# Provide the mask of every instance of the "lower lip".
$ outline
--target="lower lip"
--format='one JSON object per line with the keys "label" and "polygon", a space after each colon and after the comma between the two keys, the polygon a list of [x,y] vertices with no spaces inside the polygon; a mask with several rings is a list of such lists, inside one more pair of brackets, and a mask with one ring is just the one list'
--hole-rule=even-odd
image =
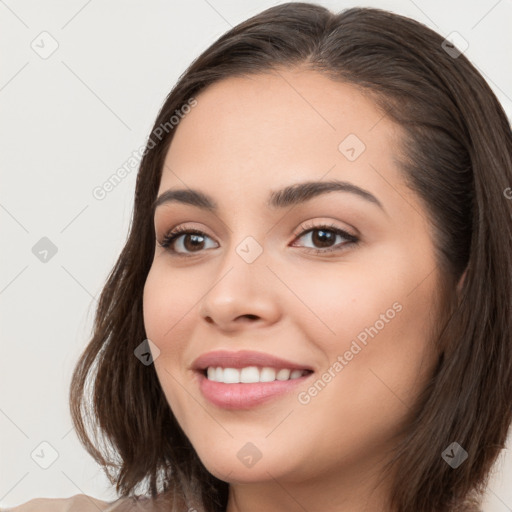
{"label": "lower lip", "polygon": [[240,383],[228,384],[209,380],[203,373],[198,373],[200,389],[205,398],[215,405],[227,409],[248,409],[266,402],[272,399],[290,392],[297,386],[314,374],[310,373],[298,378],[289,380],[282,381],[276,380],[271,382],[245,383]]}

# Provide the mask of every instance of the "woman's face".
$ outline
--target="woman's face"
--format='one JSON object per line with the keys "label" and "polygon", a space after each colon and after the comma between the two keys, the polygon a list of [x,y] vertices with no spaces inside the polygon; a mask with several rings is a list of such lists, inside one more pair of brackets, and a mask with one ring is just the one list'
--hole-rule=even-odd
{"label": "woman's face", "polygon": [[[430,333],[438,313],[435,297],[440,283],[427,216],[416,195],[407,189],[395,163],[401,131],[352,86],[334,82],[315,72],[286,70],[277,74],[228,79],[210,86],[197,97],[197,104],[180,122],[165,161],[158,195],[182,189],[156,208],[154,223],[158,242],[172,229],[199,230],[200,234],[181,234],[165,249],[158,244],[144,290],[144,318],[147,336],[156,347],[155,369],[171,409],[209,472],[228,482],[312,482],[317,479],[357,478],[376,468],[426,382],[436,360]],[[256,358],[199,361],[200,371],[194,368],[198,356],[220,350],[233,354],[245,350],[284,359],[286,363]],[[261,377],[269,383],[228,383],[239,377],[246,381]],[[212,382],[202,372],[206,365],[234,370],[211,370]],[[289,376],[305,375],[284,382],[288,372],[279,369],[299,369]],[[192,191],[202,194],[202,202],[193,201]]]}

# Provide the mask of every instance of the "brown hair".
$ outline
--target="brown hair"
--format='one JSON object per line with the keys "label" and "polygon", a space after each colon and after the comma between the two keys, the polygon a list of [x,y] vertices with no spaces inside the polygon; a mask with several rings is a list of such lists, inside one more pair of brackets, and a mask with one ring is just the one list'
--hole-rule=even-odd
{"label": "brown hair", "polygon": [[[439,361],[406,426],[391,463],[396,475],[389,508],[398,512],[422,512],[468,510],[471,495],[477,499],[485,489],[490,470],[504,444],[512,418],[512,221],[512,203],[505,192],[512,184],[512,136],[508,119],[490,87],[462,53],[456,58],[446,51],[441,36],[418,22],[377,8],[350,8],[336,15],[323,7],[306,3],[287,3],[272,7],[232,28],[207,49],[187,69],[167,97],[155,121],[154,130],[168,122],[175,112],[207,86],[224,78],[298,68],[320,72],[334,80],[351,84],[374,100],[376,106],[403,129],[402,152],[396,159],[410,188],[420,196],[434,230],[439,267],[447,287],[448,316],[438,335]],[[175,130],[169,130],[160,141],[149,138],[137,178],[133,218],[127,241],[103,288],[96,313],[93,336],[73,372],[70,393],[71,414],[78,436],[122,496],[134,495],[138,486],[145,483],[152,496],[171,496],[208,512],[225,511],[229,485],[209,474],[178,424],[164,396],[153,365],[145,366],[134,356],[134,350],[146,337],[143,321],[142,292],[153,259],[155,244],[152,207],[158,191],[163,163]],[[469,457],[455,470],[440,455],[453,441],[461,445]],[[94,443],[85,431],[88,423],[96,429]],[[458,296],[455,292],[456,284],[466,270]],[[93,384],[86,400],[89,378]],[[97,441],[106,442],[101,453]]]}

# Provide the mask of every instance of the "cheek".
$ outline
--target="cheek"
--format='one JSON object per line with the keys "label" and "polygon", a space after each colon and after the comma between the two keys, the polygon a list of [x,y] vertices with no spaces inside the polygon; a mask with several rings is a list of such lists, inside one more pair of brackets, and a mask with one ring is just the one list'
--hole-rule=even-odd
{"label": "cheek", "polygon": [[[412,403],[433,368],[436,358],[433,342],[430,335],[433,310],[435,283],[433,275],[426,279],[420,279],[411,258],[401,258],[396,255],[386,265],[354,264],[333,273],[332,268],[315,272],[315,279],[298,281],[295,290],[315,315],[309,312],[301,317],[301,329],[323,354],[324,366],[322,370],[331,373],[325,376],[326,386],[343,392],[347,407],[352,403],[373,404],[377,410],[385,403],[402,410]],[[301,316],[295,315],[296,321]]]}
{"label": "cheek", "polygon": [[179,406],[178,393],[182,360],[187,344],[187,339],[183,330],[189,321],[191,305],[186,297],[191,295],[190,282],[187,287],[181,282],[178,275],[168,271],[167,274],[157,267],[153,267],[149,273],[144,287],[143,300],[143,313],[146,335],[158,348],[160,352],[154,361],[154,367],[168,402],[174,410]]}
{"label": "cheek", "polygon": [[161,264],[154,264],[150,270],[146,280],[143,292],[143,316],[146,335],[160,350],[159,356],[154,360],[154,367],[168,403],[172,408],[175,415],[179,420],[185,416],[186,404],[190,398],[180,385],[183,375],[184,356],[190,344],[190,333],[193,325],[198,323],[193,317],[195,308],[198,300],[205,292],[205,286],[198,280],[191,279],[187,272],[178,272]]}
{"label": "cheek", "polygon": [[427,280],[410,293],[417,284],[412,268],[409,275],[395,279],[393,274],[380,273],[378,282],[375,274],[354,272],[330,281],[329,286],[323,288],[323,294],[316,292],[317,310],[335,334],[323,328],[314,329],[305,320],[302,327],[324,355],[326,364],[319,372],[318,379],[299,391],[299,414],[307,432],[331,431],[333,435],[326,434],[322,441],[325,445],[317,449],[333,452],[333,464],[340,452],[332,451],[333,436],[339,436],[341,430],[343,441],[338,441],[341,452],[358,452],[371,451],[377,444],[386,442],[397,430],[399,425],[404,421],[433,368],[436,357],[429,338],[429,299],[431,292],[431,282]]}
{"label": "cheek", "polygon": [[[302,330],[308,334],[308,339],[315,343],[321,339],[319,346],[328,353],[344,351],[349,348],[350,340],[364,331],[365,327],[372,325],[401,297],[402,293],[395,280],[391,281],[381,269],[377,271],[369,265],[352,263],[346,266],[333,264],[310,270],[303,270],[295,276],[288,274],[286,278],[288,282],[293,283],[293,291],[298,300],[294,298],[287,303],[287,313],[292,313],[295,322],[302,322]],[[310,276],[304,279],[304,275]]]}
{"label": "cheek", "polygon": [[[179,344],[174,342],[177,333],[182,327],[183,322],[187,321],[187,314],[191,314],[191,309],[197,300],[197,296],[194,292],[192,281],[185,276],[183,272],[177,272],[154,265],[150,270],[144,287],[143,298],[143,309],[144,323],[147,335],[162,351],[165,347],[165,351],[174,350]],[[173,343],[162,346],[164,341],[173,338]]]}

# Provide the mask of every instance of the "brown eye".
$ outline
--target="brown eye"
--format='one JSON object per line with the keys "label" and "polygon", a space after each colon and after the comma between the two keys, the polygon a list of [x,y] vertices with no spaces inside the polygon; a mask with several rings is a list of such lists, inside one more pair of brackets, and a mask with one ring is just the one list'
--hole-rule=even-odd
{"label": "brown eye", "polygon": [[308,226],[296,237],[299,239],[305,237],[314,246],[306,249],[311,250],[319,254],[333,251],[342,250],[348,245],[355,244],[359,242],[358,238],[335,226],[319,225],[321,226]]}
{"label": "brown eye", "polygon": [[205,242],[208,239],[212,239],[207,235],[199,230],[182,228],[181,229],[177,229],[167,234],[159,244],[159,245],[172,253],[175,253],[179,255],[186,255],[189,253],[200,252],[202,249],[207,248]]}

